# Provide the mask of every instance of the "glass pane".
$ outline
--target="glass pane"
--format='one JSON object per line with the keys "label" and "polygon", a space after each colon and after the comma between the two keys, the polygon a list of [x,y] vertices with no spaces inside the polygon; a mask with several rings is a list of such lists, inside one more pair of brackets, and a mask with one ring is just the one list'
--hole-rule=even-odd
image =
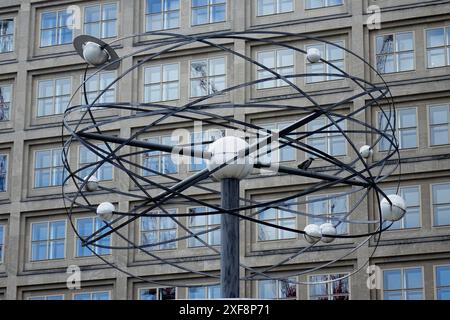
{"label": "glass pane", "polygon": [[198,8],[193,8],[192,11],[192,24],[195,25],[205,24],[208,23],[208,11],[207,7],[200,7]]}
{"label": "glass pane", "polygon": [[176,10],[180,8],[180,6],[179,4],[180,0],[165,0],[164,2],[165,8],[163,9],[168,10]]}
{"label": "glass pane", "polygon": [[211,13],[210,22],[212,23],[217,22],[221,22],[226,20],[226,16],[225,18],[226,12],[226,6],[224,5],[215,5],[211,7],[211,10],[210,15]]}
{"label": "glass pane", "polygon": [[437,299],[440,300],[450,300],[450,288],[442,288],[437,290]]}
{"label": "glass pane", "polygon": [[410,52],[408,53],[403,53],[399,54],[398,59],[398,70],[401,71],[407,71],[414,70],[414,53]]}
{"label": "glass pane", "polygon": [[[307,78],[307,82],[309,83],[320,82],[325,80],[325,76],[323,75],[325,72],[325,65],[322,63],[317,63],[315,64],[308,64],[307,67],[307,73],[309,74]],[[313,74],[315,75],[310,75]]]}
{"label": "glass pane", "polygon": [[421,288],[423,287],[422,278],[422,272],[421,268],[415,268],[413,269],[405,269],[404,271],[404,275],[405,279],[404,288],[409,289],[416,289]]}
{"label": "glass pane", "polygon": [[161,7],[162,1],[160,0],[147,0],[146,13],[157,13],[162,11],[162,5]]}
{"label": "glass pane", "polygon": [[116,19],[117,17],[117,5],[113,3],[114,4],[107,4],[103,5],[103,20],[109,20]]}
{"label": "glass pane", "polygon": [[57,33],[56,29],[51,29],[49,30],[43,30],[41,33],[41,41],[40,43],[41,47],[51,46],[56,44],[57,42]]}
{"label": "glass pane", "polygon": [[157,290],[155,289],[141,289],[140,292],[140,300],[157,300]]}
{"label": "glass pane", "polygon": [[438,106],[430,107],[430,124],[434,125],[439,124],[448,124],[449,122],[449,106],[445,105],[443,106]]}
{"label": "glass pane", "polygon": [[384,295],[384,300],[403,300],[402,293],[401,291],[387,292],[385,290]]}
{"label": "glass pane", "polygon": [[436,226],[443,225],[450,225],[450,205],[443,205],[439,206],[435,206],[434,211],[434,223]]}
{"label": "glass pane", "polygon": [[281,67],[292,66],[294,65],[294,54],[292,50],[279,50],[277,53],[277,67]]}
{"label": "glass pane", "polygon": [[93,232],[93,219],[91,218],[87,218],[83,219],[79,219],[77,222],[77,230],[81,237],[86,237],[92,234]]}
{"label": "glass pane", "polygon": [[445,56],[445,49],[441,48],[443,49],[432,49],[428,50],[427,54],[428,56],[428,67],[430,68],[441,67],[446,65]]}
{"label": "glass pane", "polygon": [[165,29],[179,28],[179,11],[171,11],[165,14]]}
{"label": "glass pane", "polygon": [[417,146],[417,138],[416,129],[409,129],[407,130],[402,130],[400,133],[400,147],[403,148],[407,149],[408,148],[416,148]]}
{"label": "glass pane", "polygon": [[225,70],[225,59],[223,58],[215,58],[217,59],[212,59],[209,61],[210,65],[209,74],[211,76],[223,75],[226,73]]}
{"label": "glass pane", "polygon": [[258,298],[261,299],[276,299],[277,297],[276,282],[275,280],[262,280],[258,281]]}
{"label": "glass pane", "polygon": [[421,291],[407,291],[406,294],[406,300],[423,300],[423,292]]}
{"label": "glass pane", "polygon": [[146,16],[146,31],[153,31],[162,30],[163,28],[163,23],[162,14],[154,14]]}
{"label": "glass pane", "polygon": [[66,27],[59,29],[59,40],[58,44],[67,44],[72,42],[73,35],[72,30]]}
{"label": "glass pane", "polygon": [[450,266],[441,266],[436,268],[436,284],[438,287],[445,286],[450,286]]}
{"label": "glass pane", "polygon": [[167,101],[170,100],[174,100],[178,99],[178,82],[171,82],[173,83],[165,84],[163,87],[163,100]]}
{"label": "glass pane", "polygon": [[207,286],[208,295],[208,299],[217,299],[221,298],[221,290],[220,286],[209,286],[208,288]]}
{"label": "glass pane", "polygon": [[433,203],[435,204],[450,203],[450,184],[443,184],[441,185],[434,185],[433,188]]}
{"label": "glass pane", "polygon": [[64,239],[65,237],[65,222],[63,221],[60,221],[56,222],[52,222],[50,225],[50,239]]}
{"label": "glass pane", "polygon": [[208,75],[207,71],[208,65],[207,61],[195,61],[191,63],[191,78],[207,77]]}
{"label": "glass pane", "polygon": [[258,0],[258,14],[259,16],[263,15],[267,15],[276,13],[276,0]]}
{"label": "glass pane", "polygon": [[412,32],[407,32],[409,33],[401,33],[397,34],[396,41],[396,46],[397,46],[396,50],[397,52],[406,51],[410,51],[414,50],[413,40],[413,36]]}
{"label": "glass pane", "polygon": [[204,6],[208,5],[208,1],[210,0],[192,0],[192,5],[193,7],[200,6]]}
{"label": "glass pane", "polygon": [[114,37],[117,35],[116,24],[117,26],[116,21],[107,21],[109,22],[104,22],[102,25],[102,33],[101,37],[103,38],[107,38]]}
{"label": "glass pane", "polygon": [[55,12],[46,12],[48,13],[43,13],[41,17],[42,17],[41,25],[41,29],[55,28],[56,27],[57,19],[57,13]]}
{"label": "glass pane", "polygon": [[62,259],[64,258],[65,244],[64,240],[59,240],[57,241],[52,241],[50,242],[49,253],[49,259]]}
{"label": "glass pane", "polygon": [[393,53],[394,51],[393,40],[394,42],[394,36],[392,35],[384,35],[386,36],[377,37],[377,54],[384,54]]}
{"label": "glass pane", "polygon": [[448,125],[444,125],[446,126],[440,126],[432,127],[431,130],[431,145],[440,145],[449,144],[449,134]]}
{"label": "glass pane", "polygon": [[399,269],[397,270],[388,270],[383,272],[384,276],[384,289],[387,290],[401,290],[402,288],[401,270]]}
{"label": "glass pane", "polygon": [[223,77],[215,77],[210,79],[210,94],[222,91],[226,88],[226,84],[225,81],[226,81],[225,77],[221,76]]}
{"label": "glass pane", "polygon": [[191,299],[204,299],[206,298],[205,293],[205,288],[203,287],[191,287],[189,288],[188,289],[188,298]]}
{"label": "glass pane", "polygon": [[31,256],[32,261],[46,260],[48,258],[47,249],[47,242],[38,242],[36,243],[32,243],[32,258]]}
{"label": "glass pane", "polygon": [[280,13],[293,11],[293,0],[279,0],[279,9]]}
{"label": "glass pane", "polygon": [[52,159],[51,151],[37,151],[36,153],[35,168],[47,168],[51,167]]}
{"label": "glass pane", "polygon": [[32,225],[32,241],[45,240],[49,239],[48,238],[48,223],[37,223]]}
{"label": "glass pane", "polygon": [[97,22],[101,20],[101,16],[100,5],[96,5],[98,6],[94,6],[86,7],[85,10],[85,23],[93,22]]}
{"label": "glass pane", "polygon": [[404,218],[404,227],[407,228],[416,228],[420,227],[421,222],[420,219],[420,208],[409,208],[408,207],[407,212]]}
{"label": "glass pane", "polygon": [[[258,240],[261,241],[266,241],[275,240],[277,237],[277,230],[278,229],[263,225],[259,225],[258,228]],[[273,223],[275,221],[268,221]]]}
{"label": "glass pane", "polygon": [[179,77],[178,64],[171,64],[169,65],[164,65],[163,68],[163,80],[164,82],[173,81],[177,81]]}
{"label": "glass pane", "polygon": [[204,96],[208,94],[208,87],[206,79],[200,79],[196,80],[191,80],[191,97],[197,97]]}
{"label": "glass pane", "polygon": [[[344,50],[336,46],[329,44],[327,46],[327,55],[328,60],[340,60],[344,59]],[[343,46],[343,44],[342,42],[338,42],[337,45],[342,46]]]}
{"label": "glass pane", "polygon": [[444,28],[440,28],[436,29],[426,30],[427,44],[427,48],[437,47],[445,45]]}

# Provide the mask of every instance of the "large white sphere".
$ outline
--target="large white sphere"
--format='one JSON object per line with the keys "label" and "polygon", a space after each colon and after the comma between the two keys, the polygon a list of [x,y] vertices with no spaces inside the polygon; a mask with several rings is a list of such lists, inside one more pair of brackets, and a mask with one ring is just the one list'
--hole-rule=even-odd
{"label": "large white sphere", "polygon": [[406,204],[404,200],[401,196],[393,194],[387,196],[392,203],[392,206],[386,198],[382,199],[380,206],[383,219],[385,220],[394,222],[402,219],[406,212]]}
{"label": "large white sphere", "polygon": [[311,48],[307,50],[307,60],[311,63],[316,63],[320,61],[321,57],[321,55],[320,50],[319,50],[316,48]]}
{"label": "large white sphere", "polygon": [[109,202],[104,202],[100,204],[99,204],[96,211],[97,215],[104,221],[111,221],[113,217],[113,213],[115,210],[115,208],[113,204]]}
{"label": "large white sphere", "polygon": [[[98,180],[95,176],[91,176],[88,180],[86,184],[85,185],[85,190],[89,192],[94,192],[98,190],[98,184],[99,186]],[[87,177],[85,177],[84,180],[85,182],[87,179]]]}
{"label": "large white sphere", "polygon": [[92,42],[88,42],[84,45],[83,52],[83,56],[86,62],[87,62],[92,65],[97,66],[98,66],[102,65],[108,61],[109,56],[106,50],[102,49],[98,44]]}
{"label": "large white sphere", "polygon": [[373,154],[373,152],[372,148],[368,145],[365,145],[361,147],[359,153],[360,151],[360,155],[364,158],[367,159]]}
{"label": "large white sphere", "polygon": [[319,226],[315,224],[310,224],[305,227],[304,232],[305,232],[304,237],[307,242],[311,244],[313,244],[317,242],[322,238],[322,234],[321,230]]}
{"label": "large white sphere", "polygon": [[[244,140],[240,138],[231,136],[227,136],[217,140],[209,146],[208,150],[212,155],[211,159],[207,160],[206,162],[208,170],[212,171],[223,164],[229,162],[226,166],[212,174],[214,178],[221,180],[229,178],[243,179],[251,173],[253,169],[254,159],[253,155],[245,156],[245,151],[250,145]],[[236,157],[237,155],[238,157],[235,161],[229,161]]]}
{"label": "large white sphere", "polygon": [[320,226],[320,228],[322,236],[322,241],[325,243],[330,243],[334,241],[336,239],[332,237],[325,237],[328,236],[335,236],[337,235],[337,231],[333,224],[329,223],[325,223]]}

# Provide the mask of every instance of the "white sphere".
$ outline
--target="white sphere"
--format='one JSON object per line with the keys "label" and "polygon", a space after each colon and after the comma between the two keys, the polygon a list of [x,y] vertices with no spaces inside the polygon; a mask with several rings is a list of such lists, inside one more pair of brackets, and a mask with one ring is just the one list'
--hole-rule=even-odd
{"label": "white sphere", "polygon": [[319,226],[315,224],[310,224],[305,227],[304,232],[305,232],[304,237],[307,242],[311,244],[313,244],[317,242],[322,238],[322,234],[321,230]]}
{"label": "white sphere", "polygon": [[307,50],[307,60],[311,63],[315,63],[319,62],[321,58],[321,54],[319,49],[315,48],[311,48]]}
{"label": "white sphere", "polygon": [[333,224],[329,223],[325,223],[320,226],[320,228],[322,236],[322,241],[325,243],[330,243],[334,241],[336,239],[333,237],[325,237],[328,236],[335,236],[337,235],[337,231]]}
{"label": "white sphere", "polygon": [[113,204],[109,202],[104,202],[100,204],[99,204],[96,211],[97,215],[104,221],[111,221],[113,217],[114,214],[113,213],[115,210],[115,208]]}
{"label": "white sphere", "polygon": [[[86,184],[85,185],[85,190],[89,192],[94,192],[98,190],[98,184],[99,186],[98,180],[95,176],[91,176],[88,180]],[[85,177],[84,180],[85,182],[87,179],[87,177]]]}
{"label": "white sphere", "polygon": [[402,219],[406,212],[406,204],[403,198],[398,195],[393,194],[387,196],[392,203],[392,206],[386,198],[382,200],[380,205],[382,216],[384,220],[393,222],[398,221]]}
{"label": "white sphere", "polygon": [[[223,164],[231,161],[227,165],[212,174],[214,178],[221,180],[229,178],[243,179],[251,173],[253,169],[254,159],[253,155],[245,156],[245,151],[250,145],[244,140],[240,138],[232,136],[227,136],[217,140],[209,146],[208,150],[212,155],[211,159],[207,160],[206,162],[208,170],[212,171]],[[236,157],[238,156],[237,160],[229,161]]]}
{"label": "white sphere", "polygon": [[373,154],[373,150],[369,145],[365,145],[361,147],[359,153],[360,151],[360,154],[363,158],[368,159]]}
{"label": "white sphere", "polygon": [[98,66],[102,65],[108,61],[109,57],[109,56],[106,50],[102,49],[98,44],[92,42],[88,42],[84,45],[83,52],[83,56],[86,62],[87,62],[92,65],[97,66]]}

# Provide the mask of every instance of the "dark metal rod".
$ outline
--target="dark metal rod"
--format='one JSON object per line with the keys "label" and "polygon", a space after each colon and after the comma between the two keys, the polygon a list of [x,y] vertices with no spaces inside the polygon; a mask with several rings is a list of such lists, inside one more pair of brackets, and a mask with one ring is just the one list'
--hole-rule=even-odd
{"label": "dark metal rod", "polygon": [[[239,264],[239,217],[237,216],[225,213],[221,217],[221,293],[222,298],[228,299],[235,298],[239,298],[239,281],[240,277],[239,272],[240,271]],[[221,200],[221,205],[223,209],[232,209],[239,208],[239,185],[240,181],[237,179],[225,179],[221,181],[221,191],[222,195]]]}

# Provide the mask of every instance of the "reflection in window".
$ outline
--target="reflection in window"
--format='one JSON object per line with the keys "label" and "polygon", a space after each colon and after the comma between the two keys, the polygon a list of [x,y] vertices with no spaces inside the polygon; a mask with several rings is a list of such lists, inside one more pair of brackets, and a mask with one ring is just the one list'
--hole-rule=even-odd
{"label": "reflection in window", "polygon": [[295,283],[297,278],[289,278],[281,281],[279,280],[258,280],[258,299],[272,299],[270,300],[279,299],[297,299],[297,287]]}
{"label": "reflection in window", "polygon": [[12,92],[12,86],[10,85],[0,85],[0,121],[6,121],[10,120],[10,116]]}
{"label": "reflection in window", "polygon": [[188,299],[197,300],[216,299],[220,299],[221,297],[221,290],[220,285],[211,285],[209,286],[199,286],[189,287],[188,290]]}
{"label": "reflection in window", "polygon": [[450,105],[438,105],[434,106],[429,106],[429,116],[430,138],[430,146],[446,145],[450,143],[449,129],[450,121]]}
{"label": "reflection in window", "polygon": [[[294,74],[294,51],[291,49],[286,49],[280,50],[258,52],[257,57],[257,61],[266,67],[275,72],[281,75],[286,76]],[[264,89],[277,87],[288,86],[289,84],[281,79],[276,80],[270,80],[258,83],[258,89]],[[272,78],[276,76],[265,69],[260,69],[258,65],[258,80]],[[292,82],[295,80],[292,78],[287,79]]]}
{"label": "reflection in window", "polygon": [[432,186],[433,213],[434,221],[434,226],[450,225],[450,184],[437,184]]}
{"label": "reflection in window", "polygon": [[[330,195],[321,195],[323,196],[312,197],[308,197],[308,214],[311,214],[315,216],[314,218],[308,217],[309,221],[307,222],[313,224],[321,225],[325,223],[330,223],[336,226],[337,232],[340,235],[348,233],[348,223],[342,222],[335,220],[329,219],[331,218],[346,219],[346,215],[348,214],[348,196],[341,196],[337,195],[333,197]],[[318,200],[325,197],[328,197],[328,199],[322,200]]]}
{"label": "reflection in window", "polygon": [[226,20],[226,0],[192,0],[192,26],[213,23],[222,22]]}
{"label": "reflection in window", "polygon": [[53,149],[36,151],[35,155],[34,172],[34,188],[41,188],[59,186],[63,183],[65,176],[66,171],[65,171],[62,160],[62,149],[58,148],[59,149]]}
{"label": "reflection in window", "polygon": [[[310,300],[349,300],[350,296],[349,281],[346,274],[333,274],[331,275],[326,275],[310,276],[308,281],[318,284],[313,284],[309,285],[309,296]],[[332,282],[326,282],[328,281],[334,281]]]}
{"label": "reflection in window", "polygon": [[[197,132],[191,133],[191,145],[192,143],[195,150],[200,150],[204,151],[208,148],[209,144],[205,142],[213,142],[220,138],[224,136],[225,134],[224,130],[214,129],[201,132]],[[205,160],[197,157],[190,157],[190,166],[189,171],[200,171],[206,168],[206,164]]]}
{"label": "reflection in window", "polygon": [[146,0],[146,12],[145,16],[146,20],[145,28],[146,32],[170,29],[177,28],[179,27],[180,13],[180,0]]}
{"label": "reflection in window", "polygon": [[435,268],[436,273],[435,277],[436,281],[436,299],[439,300],[450,300],[450,266],[439,266]]}
{"label": "reflection in window", "polygon": [[[111,234],[97,241],[95,244],[100,246],[94,246],[90,245],[90,249],[82,245],[82,241],[76,236],[76,257],[83,257],[92,256],[95,254],[90,250],[93,250],[96,254],[101,255],[106,255],[110,254],[110,249],[104,247],[110,246]],[[77,220],[77,231],[82,239],[84,239],[90,236],[95,232],[107,225],[103,221],[95,217],[90,218],[83,218]],[[93,237],[99,237],[109,231],[109,227],[104,229]]]}
{"label": "reflection in window", "polygon": [[190,82],[191,91],[190,96],[193,97],[199,97],[209,95],[224,90],[226,87],[226,73],[225,58],[216,58],[201,60],[191,61]]}
{"label": "reflection in window", "polygon": [[390,73],[408,71],[414,70],[414,47],[413,32],[404,32],[402,33],[391,34],[377,37],[376,42],[376,46],[377,70],[381,73]]}
{"label": "reflection in window", "polygon": [[[206,216],[204,215],[199,215],[202,213],[208,212],[209,209],[204,207],[198,207],[194,208],[189,208],[188,213],[193,215],[188,217],[189,221],[188,227],[191,232],[195,234],[208,230],[215,229],[220,227],[221,219],[221,214],[211,215]],[[198,238],[212,246],[220,245],[221,242],[220,229],[212,231],[199,235]],[[190,247],[200,247],[205,245],[201,241],[194,237],[190,237],[188,245]]]}
{"label": "reflection in window", "polygon": [[176,296],[176,288],[171,287],[173,288],[159,288],[143,289],[139,289],[139,299],[142,300],[175,300]]}
{"label": "reflection in window", "polygon": [[[160,151],[150,151],[143,154],[143,165],[147,170],[143,169],[143,176],[153,176],[159,174],[174,174],[178,172],[178,167],[171,157],[177,157],[171,153],[164,152]],[[171,146],[175,146],[177,144],[171,136],[165,136],[161,137],[155,137],[144,139],[144,141]]]}
{"label": "reflection in window", "polygon": [[167,101],[179,99],[179,64],[166,64],[164,65],[154,66],[145,68],[144,83],[144,102],[154,102]]}
{"label": "reflection in window", "polygon": [[60,259],[64,259],[65,255],[65,235],[66,225],[65,221],[51,221],[53,222],[34,223],[32,224],[31,239],[31,261],[36,261]]}
{"label": "reflection in window", "polygon": [[70,100],[71,92],[71,78],[61,78],[63,79],[43,80],[38,82],[37,112],[37,116],[40,117],[61,114],[65,111],[68,106]]}
{"label": "reflection in window", "polygon": [[8,164],[8,156],[4,154],[0,154],[0,192],[5,192],[7,189],[7,182]]}
{"label": "reflection in window", "polygon": [[[92,171],[96,168],[99,162],[103,161],[103,158],[95,153],[84,146],[80,146],[79,153],[79,169],[84,168],[78,172],[78,177],[84,178],[90,175]],[[113,165],[109,162],[105,161],[95,172],[93,175],[100,181],[107,181],[113,179]],[[99,149],[95,149],[96,152],[100,154],[104,157],[107,157],[109,153],[108,148],[105,144],[95,146]]]}
{"label": "reflection in window", "polygon": [[424,296],[423,291],[423,283],[422,268],[407,268],[403,269],[383,270],[383,296],[384,300],[423,300]]}
{"label": "reflection in window", "polygon": [[[306,83],[313,83],[326,81],[339,80],[343,78],[338,74],[342,74],[341,70],[345,71],[344,54],[344,50],[336,46],[337,45],[343,47],[344,45],[344,41],[338,41],[331,44],[321,44],[311,45],[306,47],[306,51],[314,48],[320,51],[322,59],[334,65],[336,67],[333,67],[321,61],[316,63],[310,63],[306,58],[306,67],[308,75],[306,79]],[[327,74],[335,74],[335,76],[331,75],[324,75]]]}
{"label": "reflection in window", "polygon": [[[404,108],[396,110],[396,130],[395,134],[398,140],[400,149],[411,149],[417,147],[417,121],[416,108]],[[390,112],[380,113],[378,115],[378,122],[380,130],[391,136],[391,140],[394,141],[392,135],[392,130],[394,126],[394,116]],[[382,138],[379,145],[380,151],[387,151],[392,147],[392,143],[386,138]]]}
{"label": "reflection in window", "polygon": [[[347,153],[347,141],[343,134],[340,132],[338,127],[333,124],[329,119],[325,117],[321,117],[314,120],[308,123],[307,127],[308,133],[317,132],[311,136],[307,138],[307,142],[310,146],[315,148],[327,154],[334,156],[345,156]],[[347,124],[345,120],[341,121],[341,119],[335,117],[333,119],[343,131],[347,130]],[[310,156],[314,158],[316,156],[312,154]]]}
{"label": "reflection in window", "polygon": [[4,19],[0,20],[0,53],[5,53],[14,51],[13,50],[13,44],[14,24],[14,20],[12,19]]}
{"label": "reflection in window", "polygon": [[[287,208],[286,209],[280,208],[268,208],[263,211],[259,214],[259,219],[266,222],[276,225],[293,229],[297,229],[296,226],[296,214],[287,210],[294,210],[295,206],[291,203],[282,206]],[[275,240],[294,239],[296,238],[296,234],[288,231],[260,224],[258,227],[258,241],[270,241]]]}
{"label": "reflection in window", "polygon": [[84,33],[91,36],[99,38],[109,38],[117,36],[117,4],[113,3],[100,5],[91,6],[85,7],[84,18]]}
{"label": "reflection in window", "polygon": [[[140,241],[141,245],[146,245],[159,243],[176,239],[177,231],[177,225],[174,219],[177,218],[165,217],[142,217],[140,227]],[[148,249],[152,250],[164,250],[175,249],[177,245],[173,240],[172,242],[164,244],[157,246],[153,246]],[[149,214],[176,214],[176,209],[168,209],[167,212],[161,211],[153,211]]]}
{"label": "reflection in window", "polygon": [[45,47],[72,43],[74,23],[72,15],[65,10],[59,11],[42,13],[41,18],[40,35],[40,46]]}
{"label": "reflection in window", "polygon": [[445,28],[441,28],[431,29],[426,31],[427,58],[427,64],[428,68],[433,68],[442,67],[450,65],[450,26]]}
{"label": "reflection in window", "polygon": [[[421,220],[420,215],[421,211],[420,204],[420,189],[417,185],[413,187],[406,187],[400,188],[400,196],[405,200],[407,207],[405,216],[400,220],[393,223],[389,230],[405,229],[412,228],[419,228],[421,224]],[[397,189],[394,188],[390,189],[383,189],[384,193],[388,195],[397,193]],[[391,223],[385,225],[386,227]]]}
{"label": "reflection in window", "polygon": [[293,11],[294,7],[293,6],[293,0],[258,0],[257,5],[257,15],[260,16],[276,14],[284,13]]}

